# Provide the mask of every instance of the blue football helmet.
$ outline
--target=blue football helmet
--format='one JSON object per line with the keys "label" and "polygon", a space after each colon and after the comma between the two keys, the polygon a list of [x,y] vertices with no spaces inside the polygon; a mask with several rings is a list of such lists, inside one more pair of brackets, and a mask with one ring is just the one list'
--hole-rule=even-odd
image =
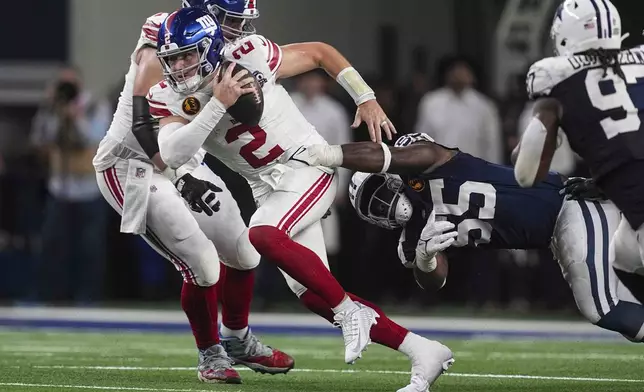
{"label": "blue football helmet", "polygon": [[165,78],[175,92],[188,93],[194,92],[203,87],[213,79],[215,71],[220,63],[225,42],[220,26],[210,13],[200,8],[184,8],[170,14],[160,26],[158,38],[157,56],[162,64]]}
{"label": "blue football helmet", "polygon": [[182,0],[182,7],[198,7],[207,10],[216,17],[222,28],[226,39],[233,40],[245,36],[255,34],[256,30],[251,21],[259,17],[259,12],[256,4],[258,0]]}

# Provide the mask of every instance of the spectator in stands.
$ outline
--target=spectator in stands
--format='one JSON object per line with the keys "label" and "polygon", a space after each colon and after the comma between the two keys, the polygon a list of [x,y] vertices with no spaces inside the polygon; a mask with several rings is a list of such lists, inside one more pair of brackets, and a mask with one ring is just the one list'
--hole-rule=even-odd
{"label": "spectator in stands", "polygon": [[[341,144],[353,141],[352,134],[350,127],[351,122],[345,110],[341,104],[327,94],[329,78],[324,71],[316,70],[300,76],[296,84],[296,91],[291,96],[294,102],[304,116],[330,144]],[[350,171],[342,168],[339,171],[339,185],[336,200],[331,209],[331,215],[322,221],[324,236],[328,254],[335,257],[340,249],[340,224],[338,208],[347,207],[348,197],[348,186],[350,179]]]}
{"label": "spectator in stands", "polygon": [[495,163],[502,163],[504,147],[501,138],[501,126],[497,108],[493,101],[475,89],[476,80],[472,66],[464,57],[451,57],[441,61],[438,70],[443,87],[428,93],[423,97],[419,105],[417,121],[415,131],[429,134],[439,143],[460,148],[463,151]]}
{"label": "spectator in stands", "polygon": [[80,73],[74,67],[64,67],[53,85],[47,99],[39,109],[32,123],[31,142],[48,164],[49,170],[48,184],[49,198],[47,203],[42,231],[42,255],[40,259],[38,290],[38,300],[60,300],[72,298],[78,303],[87,303],[100,299],[102,289],[105,248],[105,207],[96,182],[92,160],[99,142],[105,134],[111,120],[111,109],[107,103],[94,97],[83,88]]}

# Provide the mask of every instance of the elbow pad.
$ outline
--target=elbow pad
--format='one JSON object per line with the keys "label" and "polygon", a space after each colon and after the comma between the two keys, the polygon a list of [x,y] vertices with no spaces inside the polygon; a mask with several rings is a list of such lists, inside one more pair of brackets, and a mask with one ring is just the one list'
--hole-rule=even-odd
{"label": "elbow pad", "polygon": [[132,132],[144,151],[151,160],[160,151],[157,136],[154,131],[155,122],[149,111],[149,104],[145,96],[133,96],[133,107],[132,111],[133,115],[132,120]]}

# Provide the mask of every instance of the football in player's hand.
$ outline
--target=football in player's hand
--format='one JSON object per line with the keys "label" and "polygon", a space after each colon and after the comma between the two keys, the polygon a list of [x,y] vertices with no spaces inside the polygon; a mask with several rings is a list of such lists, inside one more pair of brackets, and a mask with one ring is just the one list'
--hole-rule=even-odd
{"label": "football in player's hand", "polygon": [[414,268],[414,275],[419,286],[429,292],[434,292],[440,290],[445,285],[448,273],[448,266],[447,257],[442,253],[437,253],[436,258],[437,264],[436,269],[428,273],[422,271],[417,268]]}
{"label": "football in player's hand", "polygon": [[[245,125],[254,126],[258,125],[262,116],[264,107],[264,99],[262,89],[259,83],[253,74],[249,70],[249,76],[253,78],[252,86],[254,87],[254,92],[245,94],[239,97],[235,104],[229,107],[227,111],[235,120]],[[233,76],[242,71],[247,69],[243,66],[235,62],[235,66],[233,70]],[[228,67],[231,62],[226,60],[221,63],[220,72],[224,72]],[[248,84],[242,87],[250,87]],[[244,75],[243,79],[249,77]]]}

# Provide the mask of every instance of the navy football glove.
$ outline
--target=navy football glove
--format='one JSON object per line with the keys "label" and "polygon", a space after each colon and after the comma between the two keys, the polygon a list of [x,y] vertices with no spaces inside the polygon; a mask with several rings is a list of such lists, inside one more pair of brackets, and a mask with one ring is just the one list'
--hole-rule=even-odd
{"label": "navy football glove", "polygon": [[572,177],[564,182],[564,188],[560,190],[559,194],[565,195],[566,200],[606,200],[607,198],[603,192],[595,183],[593,179],[580,177]]}

